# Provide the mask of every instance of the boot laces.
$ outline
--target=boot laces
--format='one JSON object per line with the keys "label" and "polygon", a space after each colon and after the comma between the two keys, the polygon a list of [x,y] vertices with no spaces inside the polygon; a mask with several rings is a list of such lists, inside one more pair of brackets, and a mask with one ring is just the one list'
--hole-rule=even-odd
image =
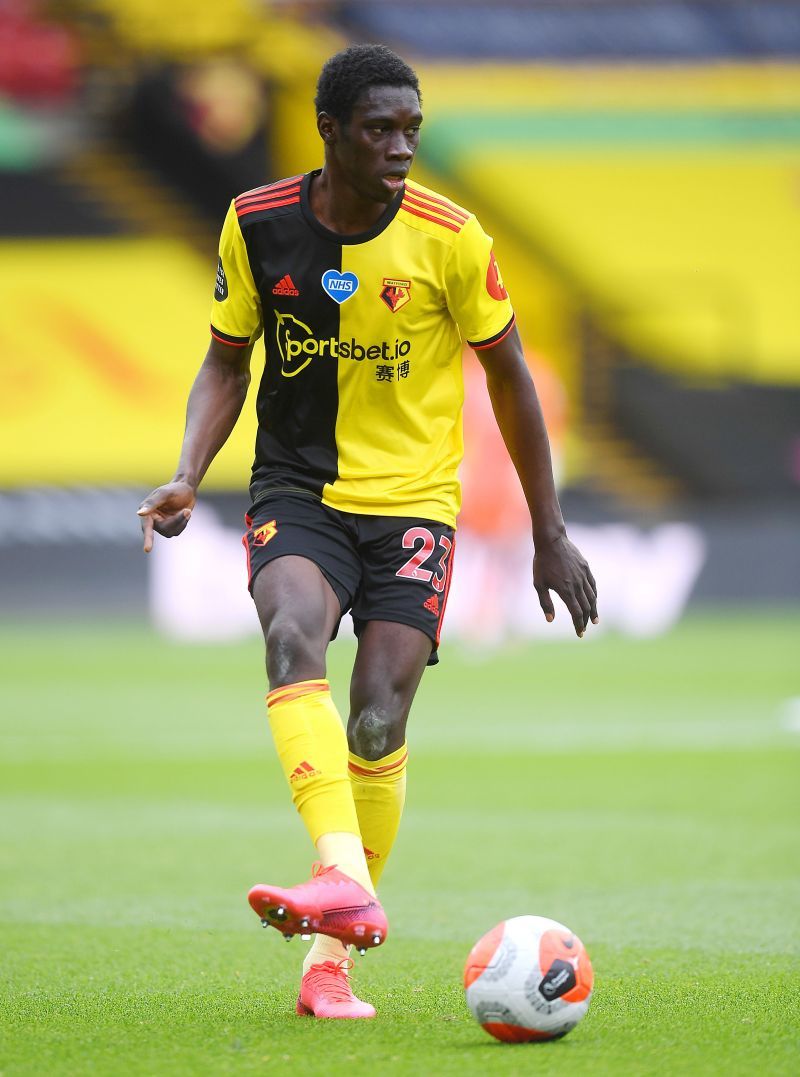
{"label": "boot laces", "polygon": [[344,1002],[353,1000],[353,995],[349,985],[348,973],[354,966],[353,959],[345,958],[337,962],[326,961],[321,964],[311,966],[307,974],[314,987],[324,991],[327,1000],[335,1002]]}

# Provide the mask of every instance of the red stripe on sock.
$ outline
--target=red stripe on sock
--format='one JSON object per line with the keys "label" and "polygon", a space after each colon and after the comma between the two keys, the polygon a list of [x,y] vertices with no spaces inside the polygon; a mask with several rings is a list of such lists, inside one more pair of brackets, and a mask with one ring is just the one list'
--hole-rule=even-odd
{"label": "red stripe on sock", "polygon": [[387,776],[390,772],[401,769],[405,766],[408,756],[408,751],[396,763],[388,764],[379,767],[365,768],[349,760],[348,766],[349,770],[362,776],[369,777]]}
{"label": "red stripe on sock", "polygon": [[267,703],[270,707],[282,703],[289,702],[310,694],[330,691],[329,683],[325,680],[300,682],[273,690],[267,695]]}

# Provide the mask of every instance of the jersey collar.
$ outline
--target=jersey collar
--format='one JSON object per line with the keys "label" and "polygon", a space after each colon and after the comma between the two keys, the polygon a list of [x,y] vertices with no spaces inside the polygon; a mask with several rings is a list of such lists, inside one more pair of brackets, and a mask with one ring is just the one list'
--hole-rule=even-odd
{"label": "jersey collar", "polygon": [[301,184],[300,198],[302,214],[306,222],[317,234],[330,241],[337,244],[348,245],[364,243],[374,238],[383,232],[393,220],[400,208],[404,195],[404,189],[399,191],[393,200],[387,206],[385,210],[375,224],[368,230],[358,234],[344,235],[333,231],[324,226],[316,217],[311,210],[309,194],[312,179],[320,175],[322,169],[316,169],[304,175]]}

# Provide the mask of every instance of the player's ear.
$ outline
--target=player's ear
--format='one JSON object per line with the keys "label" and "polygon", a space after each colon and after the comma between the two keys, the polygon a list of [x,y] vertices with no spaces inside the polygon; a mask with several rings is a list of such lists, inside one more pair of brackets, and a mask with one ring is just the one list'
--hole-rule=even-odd
{"label": "player's ear", "polygon": [[320,112],[317,116],[317,125],[318,131],[321,137],[326,144],[332,144],[336,139],[336,120],[326,112]]}

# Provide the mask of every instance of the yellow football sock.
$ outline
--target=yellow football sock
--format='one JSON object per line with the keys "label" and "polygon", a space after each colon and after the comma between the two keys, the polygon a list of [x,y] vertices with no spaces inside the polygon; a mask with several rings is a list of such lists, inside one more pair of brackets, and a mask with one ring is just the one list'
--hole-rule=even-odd
{"label": "yellow football sock", "polygon": [[[374,762],[362,759],[350,752],[348,769],[360,826],[370,834],[370,842],[366,837],[356,839],[359,845],[355,848],[348,844],[355,839],[352,834],[329,834],[321,836],[316,845],[324,864],[335,863],[372,893],[383,870],[398,829],[405,796],[405,768],[407,753],[405,744],[402,749]],[[304,974],[312,965],[330,961],[338,962],[347,957],[350,951],[340,941],[318,933],[302,964]],[[357,873],[355,862],[357,853],[362,853],[360,868],[363,873]]]}
{"label": "yellow football sock", "polygon": [[314,842],[317,846],[321,836],[342,832],[353,844],[353,836],[360,834],[347,768],[347,742],[341,719],[331,697],[328,680],[320,679],[300,682],[272,690],[267,697],[269,721],[278,756],[290,787],[293,801]]}
{"label": "yellow football sock", "polygon": [[342,871],[354,879],[374,897],[375,891],[368,868],[360,834],[355,834],[348,832],[329,832],[319,836],[316,845],[323,866],[335,865]]}
{"label": "yellow football sock", "polygon": [[[344,832],[321,834],[316,844],[320,859],[325,867],[334,864],[342,871],[358,882],[374,897],[375,891],[366,860],[361,836]],[[350,950],[337,940],[318,933],[303,963],[303,973],[307,972],[311,965],[330,960],[337,962],[348,956]]]}
{"label": "yellow football sock", "polygon": [[368,868],[373,884],[377,886],[397,834],[405,800],[407,748],[405,742],[399,749],[380,759],[371,762],[350,752],[349,757],[349,777]]}

